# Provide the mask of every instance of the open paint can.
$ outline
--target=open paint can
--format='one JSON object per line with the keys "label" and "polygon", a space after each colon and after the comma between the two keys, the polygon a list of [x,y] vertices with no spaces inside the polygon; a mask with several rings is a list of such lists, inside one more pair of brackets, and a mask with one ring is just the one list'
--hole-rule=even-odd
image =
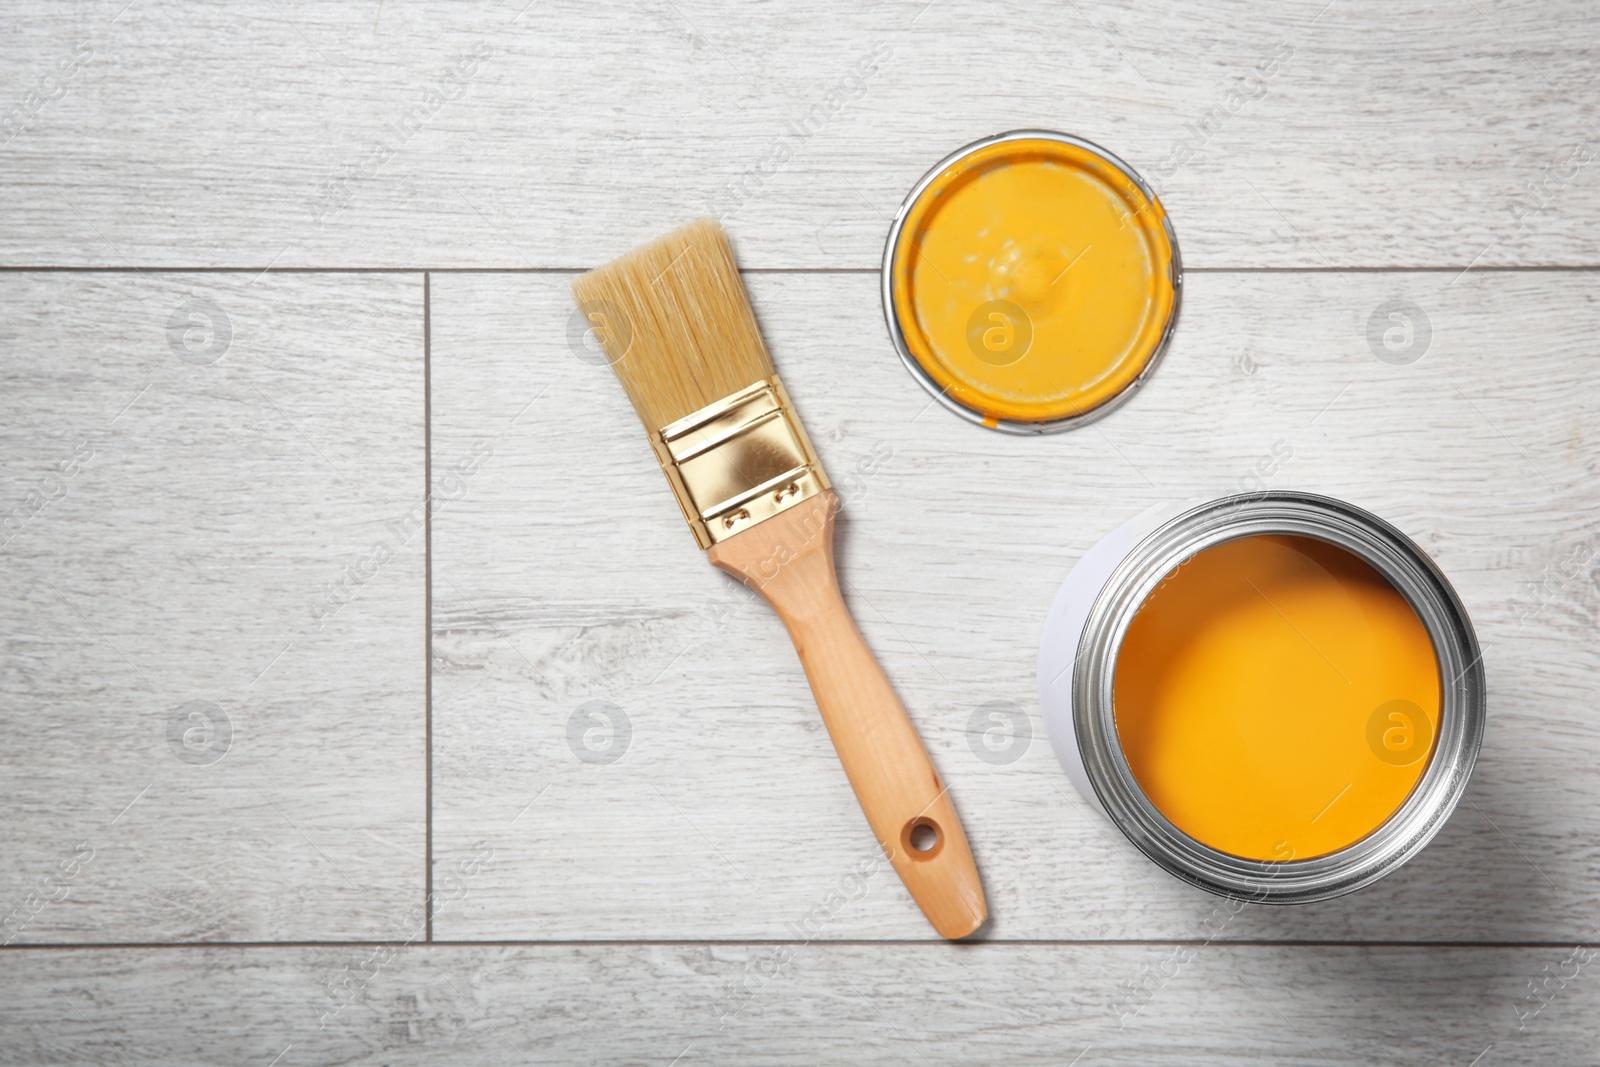
{"label": "open paint can", "polygon": [[1471,621],[1445,576],[1420,548],[1388,523],[1348,503],[1300,492],[1264,492],[1156,508],[1116,529],[1086,553],[1067,578],[1050,612],[1038,660],[1043,717],[1056,755],[1080,792],[1154,862],[1181,879],[1215,893],[1265,903],[1304,903],[1338,896],[1373,882],[1417,854],[1441,828],[1463,793],[1481,745],[1486,713],[1484,669]]}
{"label": "open paint can", "polygon": [[1100,417],[1131,395],[1154,368],[1169,338],[1179,303],[1182,273],[1176,237],[1158,198],[1134,170],[1107,150],[1079,137],[1049,131],[1018,130],[974,142],[935,165],[910,192],[892,224],[885,247],[882,280],[885,316],[892,342],[912,375],[947,408],[974,423],[1009,433],[1034,434],[1063,430]]}

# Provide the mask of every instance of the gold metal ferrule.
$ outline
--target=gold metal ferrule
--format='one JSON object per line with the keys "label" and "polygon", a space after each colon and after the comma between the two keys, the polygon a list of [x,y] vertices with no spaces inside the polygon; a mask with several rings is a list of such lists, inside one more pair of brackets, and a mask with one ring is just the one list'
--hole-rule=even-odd
{"label": "gold metal ferrule", "polygon": [[702,550],[808,499],[831,486],[779,379],[771,376],[650,434],[651,444]]}

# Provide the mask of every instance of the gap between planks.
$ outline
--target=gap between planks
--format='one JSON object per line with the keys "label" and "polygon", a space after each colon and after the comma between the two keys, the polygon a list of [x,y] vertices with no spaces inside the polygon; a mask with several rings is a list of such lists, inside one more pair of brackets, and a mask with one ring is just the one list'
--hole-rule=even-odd
{"label": "gap between planks", "polygon": [[[1140,947],[1212,946],[1230,948],[1440,949],[1557,950],[1572,948],[1573,940],[1514,941],[1339,940],[1213,939],[1006,939],[1000,938],[953,942],[959,946]],[[797,938],[673,939],[567,939],[533,940],[505,939],[483,940],[436,939],[425,942],[431,948],[703,946],[746,946],[793,945],[910,947],[950,945],[949,941],[936,937],[913,939],[816,939],[809,941]],[[254,950],[267,949],[361,948],[393,943],[393,939],[351,940],[97,942],[0,945],[0,959],[7,953],[164,949],[197,950],[226,949]]]}
{"label": "gap between planks", "polygon": [[424,876],[425,942],[433,942],[433,863],[432,742],[433,690],[432,532],[431,465],[431,273],[423,272],[423,311],[422,324],[424,393],[423,398],[424,458],[424,585],[425,761],[424,801],[425,807],[425,869]]}
{"label": "gap between planks", "polygon": [[[349,275],[391,274],[454,275],[490,274],[573,275],[585,273],[597,266],[514,267],[510,266],[460,267],[397,267],[393,266],[335,267],[311,266],[281,267],[269,266],[137,266],[0,265],[0,274],[55,273],[109,274],[131,273],[159,275],[272,273],[304,275],[320,274]],[[1294,267],[1184,266],[1183,274],[1457,274],[1467,272],[1487,274],[1578,273],[1600,272],[1600,264],[1544,264],[1483,267],[1470,265],[1312,266]],[[741,274],[762,275],[880,275],[881,268],[827,267],[760,267],[739,269]]]}

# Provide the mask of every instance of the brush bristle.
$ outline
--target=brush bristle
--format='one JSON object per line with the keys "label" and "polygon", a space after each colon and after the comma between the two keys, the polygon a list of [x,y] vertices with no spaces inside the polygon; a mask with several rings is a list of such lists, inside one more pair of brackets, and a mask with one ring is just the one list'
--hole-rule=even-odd
{"label": "brush bristle", "polygon": [[690,224],[574,280],[573,295],[598,334],[616,374],[647,430],[655,431],[775,373],[756,323],[726,237],[717,221],[701,220]]}

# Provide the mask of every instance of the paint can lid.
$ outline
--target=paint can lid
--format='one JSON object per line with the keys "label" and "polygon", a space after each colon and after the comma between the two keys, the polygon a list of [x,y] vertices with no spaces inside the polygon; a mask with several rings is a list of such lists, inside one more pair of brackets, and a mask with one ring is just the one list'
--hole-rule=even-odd
{"label": "paint can lid", "polygon": [[1100,416],[1131,394],[1157,362],[1175,319],[1182,279],[1176,238],[1159,200],[1137,173],[1112,154],[1081,138],[1049,131],[1019,130],[975,142],[940,162],[911,190],[891,226],[883,265],[883,295],[888,329],[906,366],[947,408],[987,427],[1017,434],[1064,430]]}

